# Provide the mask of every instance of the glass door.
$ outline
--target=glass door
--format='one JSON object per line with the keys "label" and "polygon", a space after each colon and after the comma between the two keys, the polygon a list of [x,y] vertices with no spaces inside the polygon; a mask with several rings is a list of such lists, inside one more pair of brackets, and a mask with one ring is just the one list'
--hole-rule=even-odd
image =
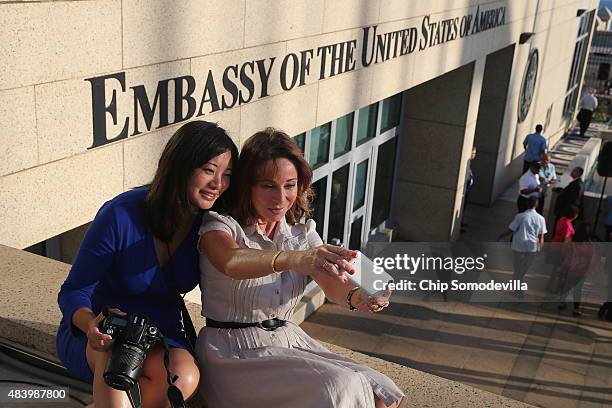
{"label": "glass door", "polygon": [[294,137],[296,143],[304,153],[305,158],[313,168],[313,188],[315,195],[312,217],[316,223],[318,232],[324,242],[338,245],[342,244],[353,249],[360,249],[363,244],[384,225],[385,220],[389,218],[392,195],[396,147],[395,139],[400,120],[403,94],[399,93],[379,102],[367,106]]}
{"label": "glass door", "polygon": [[352,200],[350,200],[350,210],[347,224],[351,225],[346,232],[346,239],[349,249],[360,250],[363,242],[367,239],[367,228],[363,228],[366,224],[368,213],[368,208],[370,200],[368,188],[372,170],[372,145],[368,143],[357,148],[353,158],[353,168],[351,180],[352,192]]}

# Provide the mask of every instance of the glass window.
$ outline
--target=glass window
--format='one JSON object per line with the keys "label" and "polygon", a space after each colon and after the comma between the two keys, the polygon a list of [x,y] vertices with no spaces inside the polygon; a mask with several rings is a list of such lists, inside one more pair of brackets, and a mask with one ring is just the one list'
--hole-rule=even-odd
{"label": "glass window", "polygon": [[345,221],[347,196],[349,176],[349,164],[348,164],[333,172],[332,181],[330,203],[330,210],[328,231],[327,238],[328,236],[327,242],[331,242],[331,239],[336,238],[343,242]]}
{"label": "glass window", "polygon": [[356,144],[360,145],[370,139],[375,137],[376,133],[376,124],[378,112],[378,105],[379,104],[375,103],[370,105],[359,110],[358,123],[357,135]]}
{"label": "glass window", "polygon": [[336,120],[336,126],[335,143],[334,150],[334,159],[346,153],[351,150],[352,136],[354,116],[354,113],[351,113]]}
{"label": "glass window", "polygon": [[371,224],[370,228],[376,227],[389,218],[393,178],[396,143],[395,138],[386,142],[379,147],[376,168],[376,173],[372,209]]}
{"label": "glass window", "polygon": [[362,207],[365,202],[365,198],[367,182],[368,160],[365,160],[357,165],[356,171],[355,188],[353,210],[354,211]]}
{"label": "glass window", "polygon": [[326,189],[327,185],[327,176],[317,181],[312,184],[312,188],[315,194],[315,196],[312,207],[312,218],[316,224],[316,229],[319,235],[323,238],[323,231],[325,215]]}
{"label": "glass window", "polygon": [[612,66],[608,63],[599,63],[598,73],[597,76],[597,80],[604,80],[604,81],[609,79],[610,67]]}
{"label": "glass window", "polygon": [[581,17],[579,30],[574,51],[572,64],[564,104],[564,110],[563,112],[565,117],[571,117],[575,110],[579,93],[579,82],[582,77],[585,65],[585,62],[592,23],[593,23],[594,11],[588,13],[584,13]]}
{"label": "glass window", "polygon": [[293,136],[293,140],[301,151],[304,154],[306,133],[302,133],[298,135],[294,137]]}
{"label": "glass window", "polygon": [[360,217],[354,221],[351,225],[351,231],[349,241],[349,249],[354,250],[361,250],[361,235],[362,231],[363,217]]}
{"label": "glass window", "polygon": [[316,128],[311,131],[310,148],[310,154],[309,161],[313,169],[315,169],[327,163],[329,159],[330,138],[331,130],[331,121],[325,124]]}
{"label": "glass window", "polygon": [[400,93],[388,98],[383,101],[381,123],[381,133],[386,131],[394,127],[399,125],[401,112],[402,93]]}

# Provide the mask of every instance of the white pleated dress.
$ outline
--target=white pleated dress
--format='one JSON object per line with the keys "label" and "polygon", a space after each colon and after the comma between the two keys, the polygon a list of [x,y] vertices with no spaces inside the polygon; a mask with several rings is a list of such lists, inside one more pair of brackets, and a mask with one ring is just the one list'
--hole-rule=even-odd
{"label": "white pleated dress", "polygon": [[[374,407],[374,393],[388,405],[404,397],[402,391],[386,376],[364,365],[331,352],[309,336],[297,325],[289,323],[271,332],[255,327],[236,329],[204,328],[200,331],[196,346],[196,354],[200,365],[202,394],[210,408],[225,407],[288,407],[293,408],[336,407],[345,408]],[[307,279],[293,270],[255,279],[235,280],[218,271],[202,254],[200,261],[203,316],[222,322],[256,322],[274,318],[289,320],[304,291]],[[226,231],[241,247],[270,250],[292,250],[305,249],[323,244],[312,221],[291,226],[283,219],[279,224],[272,241],[254,225],[243,229],[233,218],[210,212],[204,217],[200,233],[216,230]]]}

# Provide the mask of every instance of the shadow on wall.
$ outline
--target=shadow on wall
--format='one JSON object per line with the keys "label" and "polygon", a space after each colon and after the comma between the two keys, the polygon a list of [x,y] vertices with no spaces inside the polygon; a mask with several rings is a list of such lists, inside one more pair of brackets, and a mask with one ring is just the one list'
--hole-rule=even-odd
{"label": "shadow on wall", "polygon": [[[482,72],[482,60],[478,66],[473,58],[490,55],[501,45],[512,44],[511,30],[507,28],[517,11],[523,6],[514,8],[506,3],[506,25],[434,46],[418,53],[419,63],[415,70],[412,88],[407,92],[400,152],[402,159],[398,165],[398,182],[394,207],[403,211],[394,213],[399,225],[399,238],[412,241],[445,241],[458,238],[467,166],[479,120],[484,120],[497,129],[498,140],[501,136],[504,119],[505,101],[508,90],[507,81],[500,91],[498,71],[485,65],[485,77]],[[494,178],[496,161],[477,156],[475,164],[484,163],[477,171],[481,174],[486,185],[487,177]],[[444,5],[458,15],[482,12],[479,5],[460,10],[456,3]],[[505,100],[497,108],[495,115],[491,114],[491,96]],[[497,158],[497,146],[484,149],[485,156],[488,151]],[[489,81],[479,89],[478,85],[488,74]],[[480,129],[489,138],[485,141],[490,144],[491,132]],[[509,49],[511,67],[513,45]],[[437,16],[431,15],[432,22]]]}

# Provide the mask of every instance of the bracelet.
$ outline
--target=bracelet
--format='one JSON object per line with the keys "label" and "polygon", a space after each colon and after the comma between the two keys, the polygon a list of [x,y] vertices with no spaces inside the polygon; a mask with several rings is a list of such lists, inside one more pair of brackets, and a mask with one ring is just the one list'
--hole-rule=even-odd
{"label": "bracelet", "polygon": [[273,272],[276,273],[280,273],[281,271],[276,270],[275,265],[275,263],[277,259],[283,251],[281,250],[282,251],[277,251],[272,258],[271,263],[271,267]]}
{"label": "bracelet", "polygon": [[357,311],[358,309],[352,305],[352,297],[355,292],[361,288],[359,287],[355,287],[350,290],[349,291],[346,298],[347,298],[347,304],[350,311]]}

